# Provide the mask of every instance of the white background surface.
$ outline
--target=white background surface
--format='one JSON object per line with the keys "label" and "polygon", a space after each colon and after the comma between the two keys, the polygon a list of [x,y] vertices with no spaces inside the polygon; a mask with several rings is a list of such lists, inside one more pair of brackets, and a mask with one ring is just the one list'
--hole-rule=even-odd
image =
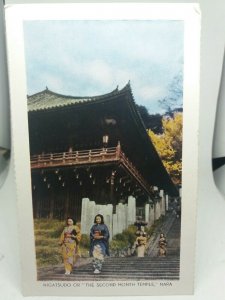
{"label": "white background surface", "polygon": [[[195,291],[193,296],[164,296],[163,299],[177,299],[181,300],[188,299],[220,300],[225,299],[225,292],[224,288],[225,278],[225,216],[225,201],[224,197],[217,189],[214,183],[211,165],[213,133],[215,120],[216,108],[222,65],[225,37],[225,0],[204,0],[200,2],[202,14],[201,62],[201,84],[199,144],[199,195],[198,199],[196,249]],[[17,229],[17,213],[13,161],[11,161],[9,173],[3,186],[0,191],[0,299],[23,299],[20,288],[20,267],[19,244]],[[57,297],[37,297],[33,299],[57,299]],[[152,296],[151,299],[158,299]],[[11,1],[11,3],[16,3],[16,1]],[[123,299],[128,299],[128,297],[123,297]]]}

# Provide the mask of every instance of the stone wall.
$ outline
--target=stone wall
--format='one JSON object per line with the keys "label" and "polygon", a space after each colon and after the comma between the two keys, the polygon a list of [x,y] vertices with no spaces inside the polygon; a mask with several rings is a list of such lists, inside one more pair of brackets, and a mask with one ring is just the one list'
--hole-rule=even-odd
{"label": "stone wall", "polygon": [[160,198],[155,201],[154,203],[150,204],[149,203],[145,204],[145,220],[148,224],[147,226],[149,227],[154,224],[154,222],[160,218],[161,216],[166,214],[166,200],[168,196],[166,195],[165,194],[163,190],[160,190],[160,194],[159,192]]}
{"label": "stone wall", "polygon": [[[136,220],[136,199],[132,196],[128,196],[128,204],[119,203],[116,207],[116,212],[117,213],[113,214],[113,208],[112,204],[103,205],[99,205],[92,201],[87,198],[82,199],[81,225],[82,234],[88,234],[89,236],[91,226],[93,225],[95,215],[100,214],[104,215],[105,223],[109,229],[110,235],[110,239],[115,235],[120,233],[130,225],[134,224]],[[162,190],[159,192],[160,198],[155,201],[156,202],[151,204],[149,203],[145,204],[145,221],[149,224],[146,226],[150,227],[157,220],[163,215],[165,215],[168,208],[168,196]]]}
{"label": "stone wall", "polygon": [[119,203],[116,207],[116,212],[117,213],[113,214],[113,208],[112,204],[103,205],[99,205],[92,201],[87,198],[82,198],[81,225],[81,230],[83,234],[88,234],[89,236],[91,226],[93,225],[95,215],[100,214],[104,215],[105,224],[108,226],[110,234],[110,240],[115,234],[120,233],[130,225],[136,221],[136,199],[130,195],[128,198],[128,203],[126,204]]}

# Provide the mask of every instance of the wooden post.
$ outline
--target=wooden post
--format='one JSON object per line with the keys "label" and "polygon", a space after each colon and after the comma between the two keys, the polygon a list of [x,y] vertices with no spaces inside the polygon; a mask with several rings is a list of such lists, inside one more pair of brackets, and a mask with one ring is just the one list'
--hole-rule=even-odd
{"label": "wooden post", "polygon": [[119,140],[116,148],[116,158],[119,158],[120,157],[121,147],[120,142]]}
{"label": "wooden post", "polygon": [[110,183],[110,202],[113,206],[113,214],[117,213],[116,212],[116,199],[114,195],[114,182],[115,176],[114,172],[111,176]]}
{"label": "wooden post", "polygon": [[69,195],[67,183],[64,188],[65,190],[63,194],[65,195],[65,204],[64,219],[66,219],[69,215]]}
{"label": "wooden post", "polygon": [[49,218],[52,219],[53,219],[54,211],[54,198],[53,197],[54,195],[51,188],[50,188],[49,192],[50,196],[50,209]]}

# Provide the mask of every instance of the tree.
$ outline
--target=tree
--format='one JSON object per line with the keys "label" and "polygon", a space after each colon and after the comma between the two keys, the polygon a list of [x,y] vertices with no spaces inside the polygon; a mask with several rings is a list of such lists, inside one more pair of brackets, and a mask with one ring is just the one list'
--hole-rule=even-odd
{"label": "tree", "polygon": [[163,134],[155,134],[152,130],[148,130],[148,133],[166,169],[170,175],[172,179],[175,184],[181,184],[182,166],[182,113],[174,113],[172,117],[163,117],[162,122],[162,126]]}
{"label": "tree", "polygon": [[175,111],[180,111],[182,107],[183,97],[183,74],[181,70],[172,80],[168,88],[168,96],[158,101],[160,105],[165,111],[168,115],[172,116]]}
{"label": "tree", "polygon": [[142,105],[138,105],[136,104],[138,110],[144,123],[146,128],[149,129],[150,129],[155,133],[162,133],[162,115],[158,114],[149,114],[149,113],[146,107]]}

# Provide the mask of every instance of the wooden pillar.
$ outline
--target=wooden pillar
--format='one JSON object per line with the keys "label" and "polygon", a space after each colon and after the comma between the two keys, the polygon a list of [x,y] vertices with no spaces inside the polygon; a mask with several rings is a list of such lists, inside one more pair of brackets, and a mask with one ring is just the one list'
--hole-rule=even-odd
{"label": "wooden pillar", "polygon": [[120,141],[119,140],[116,148],[116,157],[119,158],[120,157],[121,149]]}
{"label": "wooden pillar", "polygon": [[68,192],[68,188],[66,185],[65,190],[65,204],[64,219],[66,219],[69,215],[69,197]]}
{"label": "wooden pillar", "polygon": [[113,214],[117,213],[116,212],[116,199],[114,195],[114,181],[115,175],[113,171],[112,173],[110,183],[110,203],[112,203],[113,207]]}
{"label": "wooden pillar", "polygon": [[167,194],[166,196],[166,211],[170,210],[169,209],[169,198]]}
{"label": "wooden pillar", "polygon": [[54,195],[52,191],[52,188],[49,192],[50,196],[50,207],[49,218],[52,219],[53,219],[54,213]]}
{"label": "wooden pillar", "polygon": [[37,208],[35,196],[35,192],[36,186],[35,189],[33,184],[32,187],[32,202],[33,214],[33,218],[37,218]]}

